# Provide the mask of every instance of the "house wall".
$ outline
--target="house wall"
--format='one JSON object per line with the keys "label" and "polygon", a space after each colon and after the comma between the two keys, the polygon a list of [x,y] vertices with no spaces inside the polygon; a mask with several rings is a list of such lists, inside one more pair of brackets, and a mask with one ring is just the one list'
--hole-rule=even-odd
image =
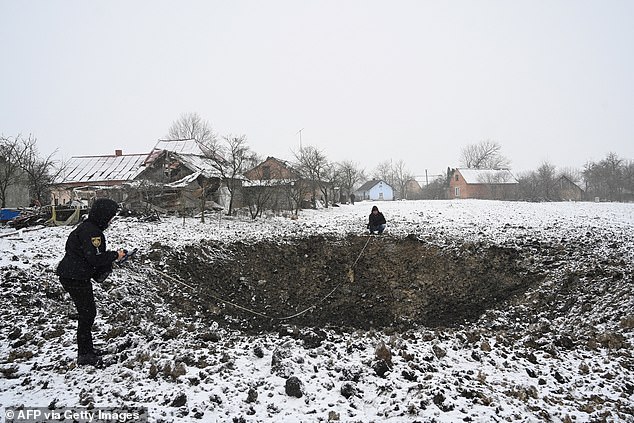
{"label": "house wall", "polygon": [[54,205],[63,205],[69,203],[73,200],[77,199],[84,200],[89,200],[93,198],[97,198],[106,197],[118,202],[125,201],[126,195],[125,190],[121,188],[125,181],[96,181],[89,184],[83,183],[58,184],[51,187],[51,196],[50,203]]}
{"label": "house wall", "polygon": [[298,179],[298,175],[296,175],[286,166],[281,162],[273,158],[268,158],[264,162],[245,173],[246,177],[251,180],[285,179],[289,180],[294,179]]}
{"label": "house wall", "polygon": [[450,180],[449,189],[449,194],[448,198],[452,199],[455,198],[473,198],[468,185],[460,173],[457,170],[452,176]]}

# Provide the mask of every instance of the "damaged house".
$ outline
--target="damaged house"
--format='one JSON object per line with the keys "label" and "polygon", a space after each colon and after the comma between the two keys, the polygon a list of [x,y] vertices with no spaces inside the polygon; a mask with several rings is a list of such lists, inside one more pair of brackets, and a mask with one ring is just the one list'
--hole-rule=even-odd
{"label": "damaged house", "polygon": [[115,150],[115,155],[71,157],[63,173],[52,187],[52,204],[57,205],[69,204],[74,200],[79,200],[85,203],[96,197],[109,197],[131,210],[154,210],[162,212],[179,211],[191,212],[208,208],[217,208],[226,203],[227,189],[222,187],[222,177],[219,168],[225,164],[223,159],[213,155],[197,142],[190,140],[159,140],[149,154],[123,154],[121,150]]}
{"label": "damaged house", "polygon": [[150,153],[146,156],[140,172],[130,185],[131,189],[125,203],[126,207],[133,209],[148,209],[162,212],[177,211],[187,211],[192,212],[208,208],[222,208],[221,204],[225,204],[226,188],[222,189],[222,174],[219,167],[224,165],[224,159],[217,157],[212,157],[211,153],[195,140],[159,140]]}

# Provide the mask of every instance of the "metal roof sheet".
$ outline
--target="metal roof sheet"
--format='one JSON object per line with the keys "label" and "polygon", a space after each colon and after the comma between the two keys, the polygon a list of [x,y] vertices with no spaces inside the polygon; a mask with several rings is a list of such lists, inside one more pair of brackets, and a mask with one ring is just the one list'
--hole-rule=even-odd
{"label": "metal roof sheet", "polygon": [[126,155],[88,156],[77,156],[70,159],[67,164],[66,169],[56,182],[61,184],[78,183],[93,183],[119,181],[129,181],[135,178],[143,169],[142,165],[148,154],[128,154]]}
{"label": "metal roof sheet", "polygon": [[187,154],[177,153],[176,155],[182,162],[187,167],[194,172],[201,172],[206,177],[220,177],[222,176],[221,172],[217,169],[218,164],[214,159],[194,154]]}
{"label": "metal roof sheet", "polygon": [[204,156],[206,155],[200,143],[193,139],[187,139],[183,140],[159,140],[152,150],[147,156],[145,162],[147,164],[153,162],[163,151],[167,151],[182,154],[191,154],[200,156]]}
{"label": "metal roof sheet", "polygon": [[368,191],[380,183],[382,183],[389,187],[393,189],[393,187],[386,182],[382,180],[372,180],[368,181],[358,188],[357,188],[356,192],[367,191]]}

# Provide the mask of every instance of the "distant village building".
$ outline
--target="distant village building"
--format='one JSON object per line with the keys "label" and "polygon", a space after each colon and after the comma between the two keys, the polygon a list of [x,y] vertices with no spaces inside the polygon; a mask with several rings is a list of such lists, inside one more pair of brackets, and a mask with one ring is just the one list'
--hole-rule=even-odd
{"label": "distant village building", "polygon": [[405,183],[405,192],[399,196],[401,199],[412,200],[418,200],[423,198],[423,192],[422,188],[418,182],[414,179],[411,179]]}
{"label": "distant village building", "polygon": [[516,199],[517,193],[518,182],[509,170],[485,169],[454,169],[451,175],[449,186],[449,198],[464,199],[480,199],[509,200]]}
{"label": "distant village building", "polygon": [[246,202],[252,207],[264,207],[275,211],[284,210],[295,210],[309,205],[312,193],[311,185],[303,179],[299,171],[286,161],[270,156],[264,161],[248,171],[243,175],[249,180],[245,182],[243,189]]}
{"label": "distant village building", "polygon": [[566,176],[562,175],[557,181],[557,187],[561,201],[580,201],[584,199],[585,194],[583,189],[581,188],[574,182]]}
{"label": "distant village building", "polygon": [[394,199],[394,189],[386,182],[382,180],[372,180],[365,183],[354,192],[357,201],[365,200],[378,201],[390,201]]}

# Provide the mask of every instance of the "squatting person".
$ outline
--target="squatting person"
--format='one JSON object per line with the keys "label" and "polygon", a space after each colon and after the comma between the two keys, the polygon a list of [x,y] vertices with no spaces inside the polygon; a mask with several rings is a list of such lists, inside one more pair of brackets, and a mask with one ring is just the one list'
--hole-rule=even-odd
{"label": "squatting person", "polygon": [[377,206],[373,206],[369,217],[369,221],[367,227],[371,234],[377,233],[378,234],[382,234],[386,227],[386,221],[384,216],[379,210]]}
{"label": "squatting person", "polygon": [[92,328],[96,315],[96,307],[93,292],[91,278],[101,282],[111,273],[113,261],[122,259],[125,255],[123,250],[109,252],[106,248],[106,240],[103,233],[118,210],[118,203],[109,199],[102,198],[95,200],[89,212],[88,218],[69,234],[65,247],[65,254],[58,266],[56,272],[64,289],[69,293],[78,313],[77,341],[78,347],[77,365],[96,365],[100,363],[99,352],[94,349],[92,337]]}

